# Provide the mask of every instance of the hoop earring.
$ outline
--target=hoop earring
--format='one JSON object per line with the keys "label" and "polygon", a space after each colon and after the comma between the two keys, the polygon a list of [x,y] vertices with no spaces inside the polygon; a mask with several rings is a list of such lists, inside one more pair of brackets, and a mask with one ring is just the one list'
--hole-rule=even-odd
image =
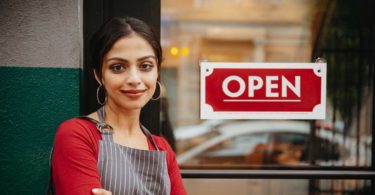
{"label": "hoop earring", "polygon": [[105,99],[102,103],[100,100],[99,95],[101,87],[103,87],[103,91],[104,89],[103,85],[99,85],[97,89],[96,97],[97,99],[98,104],[103,105],[105,104],[107,100],[107,96],[105,96]]}
{"label": "hoop earring", "polygon": [[[162,87],[160,82],[158,80],[157,83],[159,87],[159,96],[155,98],[151,97],[152,98],[150,99],[155,101],[160,99],[161,95],[161,91]],[[155,91],[156,91],[156,90],[155,89]]]}

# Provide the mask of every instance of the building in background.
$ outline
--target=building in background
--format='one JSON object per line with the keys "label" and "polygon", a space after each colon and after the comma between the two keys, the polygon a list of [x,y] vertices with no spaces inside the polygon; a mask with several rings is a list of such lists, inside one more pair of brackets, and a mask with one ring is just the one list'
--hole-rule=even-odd
{"label": "building in background", "polygon": [[164,0],[161,5],[162,23],[161,33],[165,59],[162,74],[167,87],[168,96],[176,106],[169,109],[173,116],[172,121],[175,126],[180,126],[200,123],[199,116],[199,62],[203,60],[213,62],[310,62],[312,50],[311,28],[320,5],[316,1],[276,0],[241,0],[231,1],[185,0],[177,2],[170,0]]}
{"label": "building in background", "polygon": [[[283,167],[296,168],[316,166],[322,169],[355,168],[367,169],[374,164],[372,155],[373,107],[375,28],[373,21],[374,15],[369,7],[375,6],[372,1],[275,0],[184,0],[180,1],[164,0],[161,5],[161,38],[165,56],[161,76],[167,90],[167,96],[171,105],[169,111],[175,132],[178,158],[181,168],[219,168],[223,169],[265,167]],[[312,62],[318,57],[326,58],[328,67],[327,100],[327,120],[289,121],[267,121],[241,120],[202,121],[199,117],[200,101],[200,61],[219,62]],[[212,185],[217,186],[216,190],[204,188],[211,182],[200,178],[199,180],[185,180],[189,191],[194,194],[229,194],[235,192],[239,194],[301,194],[327,192],[349,193],[354,192],[361,194],[372,186],[369,180],[357,180],[352,183],[339,180],[302,180],[298,188],[290,182],[279,180],[268,180],[252,182],[247,180],[215,180]],[[229,192],[219,188],[227,183],[231,183]],[[269,191],[270,185],[279,187],[274,191]]]}

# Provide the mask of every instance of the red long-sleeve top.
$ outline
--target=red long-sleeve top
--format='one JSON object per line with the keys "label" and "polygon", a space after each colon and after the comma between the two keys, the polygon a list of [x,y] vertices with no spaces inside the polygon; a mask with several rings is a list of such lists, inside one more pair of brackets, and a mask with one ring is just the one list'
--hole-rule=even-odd
{"label": "red long-sleeve top", "polygon": [[[91,190],[94,188],[102,188],[97,165],[99,149],[99,142],[102,138],[100,133],[92,122],[84,119],[74,118],[62,123],[58,128],[55,139],[52,163],[52,172],[53,180],[56,192],[56,195],[92,195]],[[174,152],[163,137],[152,135],[159,149],[159,150],[166,151],[166,157],[171,185],[171,195],[185,195],[186,193],[182,180]],[[155,150],[155,148],[148,138],[149,150]]]}

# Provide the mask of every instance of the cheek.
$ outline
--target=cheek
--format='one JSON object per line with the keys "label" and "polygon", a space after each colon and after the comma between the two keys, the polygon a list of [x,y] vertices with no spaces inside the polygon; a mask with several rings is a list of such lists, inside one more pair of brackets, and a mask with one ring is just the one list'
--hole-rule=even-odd
{"label": "cheek", "polygon": [[124,81],[120,78],[122,77],[117,77],[112,75],[110,78],[111,79],[104,79],[106,77],[103,77],[103,85],[104,84],[106,89],[109,90],[121,87],[121,86],[123,82]]}
{"label": "cheek", "polygon": [[149,85],[153,87],[151,88],[155,88],[157,84],[157,77],[158,79],[157,75],[153,77],[148,80]]}
{"label": "cheek", "polygon": [[149,86],[147,87],[154,90],[156,87],[157,83],[157,79],[151,79],[147,80],[146,86],[147,85]]}
{"label": "cheek", "polygon": [[155,71],[149,74],[145,75],[144,80],[145,84],[150,86],[151,87],[155,87],[156,83],[157,84],[158,73],[159,72]]}

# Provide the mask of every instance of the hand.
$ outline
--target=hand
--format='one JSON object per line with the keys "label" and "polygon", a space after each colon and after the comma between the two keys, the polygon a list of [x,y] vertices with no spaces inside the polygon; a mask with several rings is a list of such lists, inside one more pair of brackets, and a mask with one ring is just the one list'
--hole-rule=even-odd
{"label": "hand", "polygon": [[93,188],[92,191],[93,194],[96,195],[112,195],[112,193],[111,192],[104,189],[97,188]]}

